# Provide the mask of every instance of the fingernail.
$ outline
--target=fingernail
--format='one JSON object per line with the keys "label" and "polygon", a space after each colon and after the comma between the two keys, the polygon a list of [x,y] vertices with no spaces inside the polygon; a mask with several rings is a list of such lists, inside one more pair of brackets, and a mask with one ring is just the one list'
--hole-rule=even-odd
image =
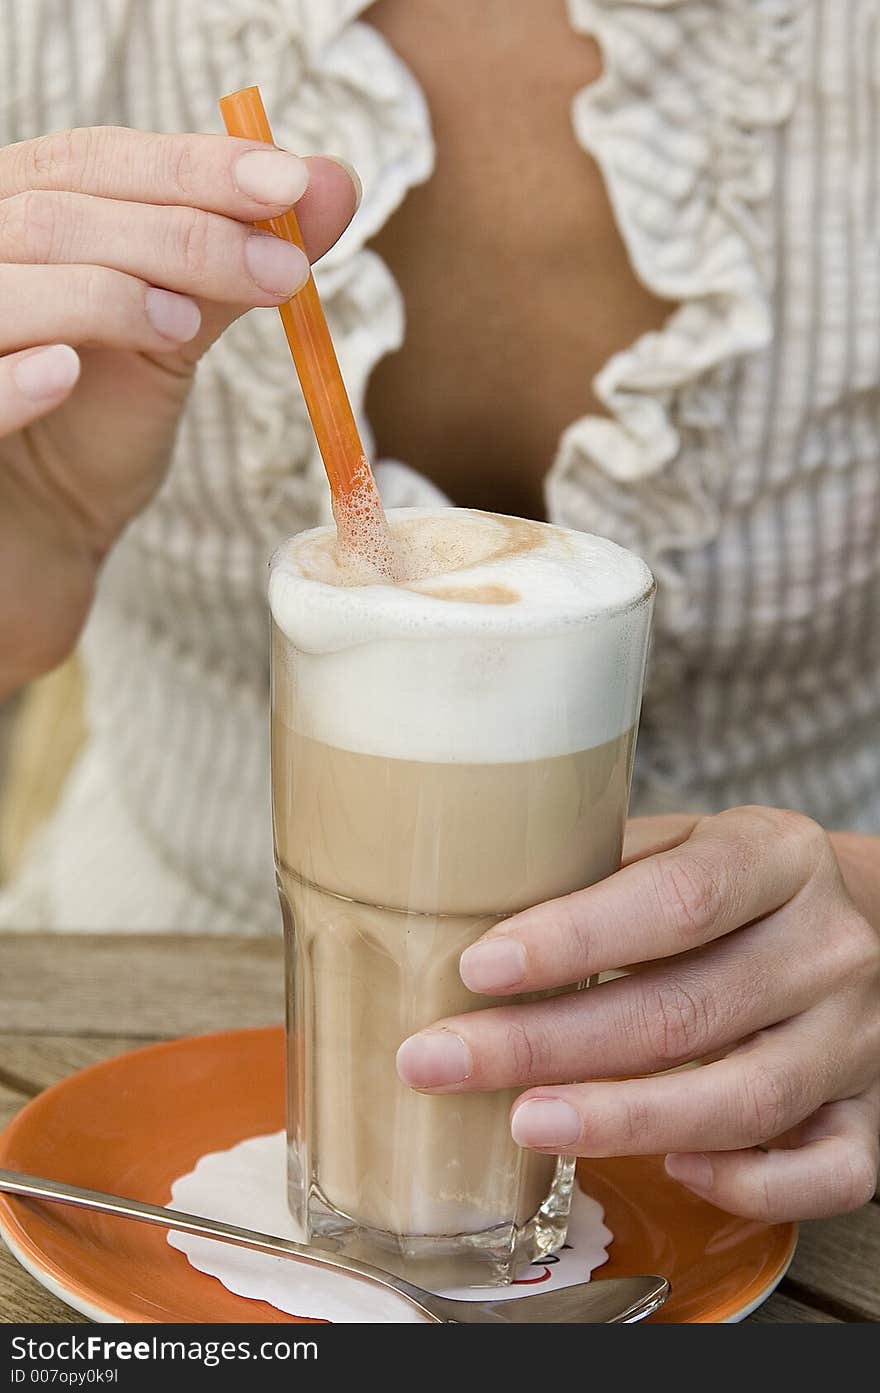
{"label": "fingernail", "polygon": [[470,1050],[463,1039],[450,1031],[440,1030],[424,1032],[411,1037],[404,1041],[397,1053],[397,1072],[402,1081],[412,1087],[430,1088],[463,1082],[469,1077],[473,1066]]}
{"label": "fingernail", "polygon": [[516,986],[523,980],[526,970],[526,955],[522,944],[511,938],[500,937],[471,945],[461,956],[459,965],[461,978],[465,986],[473,991],[485,993],[504,990]]}
{"label": "fingernail", "polygon": [[557,1147],[561,1149],[574,1144],[580,1136],[582,1128],[580,1116],[571,1105],[559,1099],[531,1099],[524,1102],[515,1110],[511,1122],[511,1132],[514,1140],[518,1145],[526,1147]]}
{"label": "fingernail", "polygon": [[349,162],[338,156],[327,156],[335,163],[342,167],[349,177],[354,187],[356,196],[355,211],[360,207],[363,197],[363,183],[356,169]]}
{"label": "fingernail", "polygon": [[78,378],[80,370],[80,361],[74,349],[66,345],[53,345],[33,352],[17,362],[12,369],[13,377],[18,388],[24,396],[37,401],[54,397],[70,388]]}
{"label": "fingernail", "polygon": [[665,1168],[668,1175],[686,1186],[701,1190],[709,1189],[712,1185],[714,1172],[711,1162],[705,1154],[697,1153],[669,1153],[665,1159]]}
{"label": "fingernail", "polygon": [[248,269],[255,282],[265,291],[274,296],[291,296],[306,283],[309,273],[309,262],[300,248],[269,233],[254,233],[247,239],[245,253]]}
{"label": "fingernail", "polygon": [[258,202],[270,205],[290,207],[300,199],[308,186],[309,172],[307,163],[295,155],[279,150],[254,150],[240,156],[234,165],[234,180],[239,191]]}
{"label": "fingernail", "polygon": [[201,326],[201,315],[198,305],[188,297],[162,289],[151,287],[146,292],[145,303],[147,316],[154,329],[162,336],[176,343],[184,343],[193,339]]}

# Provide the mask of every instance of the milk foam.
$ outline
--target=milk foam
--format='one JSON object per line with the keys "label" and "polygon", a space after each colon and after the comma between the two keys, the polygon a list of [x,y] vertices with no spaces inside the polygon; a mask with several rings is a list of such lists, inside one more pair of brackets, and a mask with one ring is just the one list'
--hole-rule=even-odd
{"label": "milk foam", "polygon": [[304,532],[279,547],[272,561],[269,597],[273,620],[295,648],[295,710],[275,713],[303,734],[353,752],[427,761],[489,763],[540,759],[594,747],[627,731],[637,720],[650,614],[651,573],[641,559],[603,538],[532,522],[458,509],[394,509],[387,515],[404,577],[402,584],[361,584],[337,553],[334,527]]}

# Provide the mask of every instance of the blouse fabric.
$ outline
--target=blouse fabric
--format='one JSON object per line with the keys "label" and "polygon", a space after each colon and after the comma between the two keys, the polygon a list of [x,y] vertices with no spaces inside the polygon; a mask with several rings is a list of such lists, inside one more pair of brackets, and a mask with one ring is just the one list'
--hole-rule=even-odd
{"label": "blouse fabric", "polygon": [[[633,790],[632,811],[710,811],[747,802],[800,808],[830,827],[880,828],[880,0],[567,0],[572,28],[599,40],[604,74],[576,96],[571,114],[578,142],[599,163],[636,275],[677,307],[663,326],[610,358],[593,383],[608,416],[586,415],[565,430],[545,486],[550,521],[606,535],[643,555],[659,580],[652,655]],[[90,735],[56,812],[0,906],[0,925],[15,928],[261,932],[276,930],[268,786],[266,560],[282,537],[330,519],[326,480],[274,310],[260,310],[235,323],[203,360],[177,439],[172,470],[159,496],[130,527],[107,564],[83,642]],[[111,123],[163,131],[220,129],[217,95],[259,79],[279,145],[340,155],[359,169],[367,194],[351,226],[315,270],[354,407],[361,414],[370,370],[404,340],[404,303],[386,264],[366,245],[414,185],[431,177],[434,155],[429,112],[417,82],[377,31],[361,19],[367,0],[6,0],[0,95],[0,144],[62,127]],[[376,472],[388,505],[437,502],[438,490],[400,462],[380,462]]]}

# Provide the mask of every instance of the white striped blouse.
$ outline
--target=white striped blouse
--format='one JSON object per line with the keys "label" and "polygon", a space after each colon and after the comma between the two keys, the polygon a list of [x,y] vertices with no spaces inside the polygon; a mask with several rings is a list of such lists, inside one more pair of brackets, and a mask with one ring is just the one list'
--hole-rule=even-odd
{"label": "white striped blouse", "polygon": [[[664,326],[610,359],[594,383],[609,416],[584,416],[565,431],[545,487],[551,520],[606,535],[644,555],[659,579],[654,646],[633,795],[634,810],[713,810],[747,801],[801,808],[830,827],[880,829],[880,0],[567,0],[572,27],[598,36],[605,74],[574,101],[574,132],[601,167],[633,265],[648,287],[678,306]],[[276,926],[268,810],[265,561],[280,537],[328,518],[324,476],[274,318],[266,312],[240,320],[206,358],[180,431],[172,473],[160,496],[128,532],[109,563],[82,649],[89,679],[89,740],[51,824],[0,907],[0,923],[16,927],[270,931]],[[368,0],[4,0],[0,41],[0,143],[67,126],[114,122],[156,130],[219,130],[216,95],[259,77],[281,144],[343,155],[363,172],[368,193],[353,225],[319,268],[319,285],[357,409],[374,363],[403,340],[403,304],[389,270],[364,244],[434,163],[429,115],[415,80],[375,30],[359,20]],[[389,502],[421,502],[437,495],[425,481],[398,464],[379,470]]]}

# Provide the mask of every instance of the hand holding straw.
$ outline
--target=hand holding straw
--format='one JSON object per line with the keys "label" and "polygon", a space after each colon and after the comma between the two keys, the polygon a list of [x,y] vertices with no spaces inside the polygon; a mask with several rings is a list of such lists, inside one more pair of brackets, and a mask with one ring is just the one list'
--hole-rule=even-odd
{"label": "hand holding straw", "polygon": [[[328,478],[341,549],[363,561],[365,577],[378,571],[386,580],[395,578],[394,552],[384,510],[358,431],[313,275],[291,300],[278,307]],[[275,144],[258,87],[253,86],[220,98],[219,106],[229,135]],[[256,225],[306,250],[294,211]]]}

